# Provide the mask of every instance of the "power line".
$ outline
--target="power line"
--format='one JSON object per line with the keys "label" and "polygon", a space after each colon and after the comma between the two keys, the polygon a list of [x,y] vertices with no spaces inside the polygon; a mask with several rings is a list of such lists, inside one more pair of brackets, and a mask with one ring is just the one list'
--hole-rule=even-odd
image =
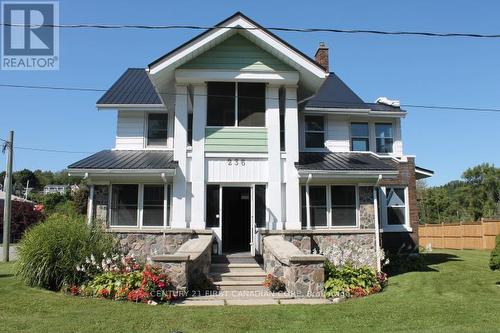
{"label": "power line", "polygon": [[[478,107],[462,106],[436,105],[412,104],[401,104],[401,107],[405,108],[418,108],[422,109],[443,110],[469,111],[482,112],[500,112],[500,108],[493,107],[491,108]],[[0,87],[13,88],[19,88],[49,90],[73,91],[92,92],[106,92],[106,89],[79,87],[46,86],[28,85],[0,84]],[[176,95],[195,96],[220,97],[227,97],[226,95],[202,94],[181,94],[169,92],[159,92],[160,95],[165,95],[178,96]],[[353,103],[340,101],[324,100],[315,100],[319,102],[334,102],[343,105],[348,106],[352,105],[359,106],[359,103]],[[263,99],[271,100],[277,100],[280,98],[266,97]],[[251,98],[262,99],[259,97],[244,97],[247,98]]]}
{"label": "power line", "polygon": [[[320,32],[327,33],[356,34],[390,35],[409,36],[440,37],[450,38],[460,37],[471,38],[500,38],[500,34],[461,33],[453,32],[448,32],[442,33],[436,32],[414,31],[389,31],[379,30],[357,29],[320,28],[297,28],[275,27],[251,27],[247,28],[236,26],[211,26],[189,25],[149,25],[127,24],[60,24],[58,25],[43,25],[47,27],[69,29],[128,29],[155,30],[199,30],[220,29],[245,30],[265,30],[287,32],[310,33],[316,33]],[[32,27],[31,25],[7,23],[1,23],[2,26],[15,27]]]}
{"label": "power line", "polygon": [[36,151],[46,152],[57,153],[62,153],[81,154],[92,154],[95,152],[79,151],[70,151],[66,150],[46,149],[29,147],[24,147],[14,146],[14,149],[18,149]]}

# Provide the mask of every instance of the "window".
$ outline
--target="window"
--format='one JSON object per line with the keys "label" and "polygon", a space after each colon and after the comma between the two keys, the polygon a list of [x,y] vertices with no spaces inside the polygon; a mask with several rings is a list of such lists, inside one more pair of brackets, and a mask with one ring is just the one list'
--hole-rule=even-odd
{"label": "window", "polygon": [[265,228],[266,226],[266,186],[264,185],[255,185],[255,226],[259,228]]}
{"label": "window", "polygon": [[168,113],[149,113],[148,116],[148,122],[147,145],[167,145],[167,135],[168,117]]}
{"label": "window", "polygon": [[[310,219],[310,227],[322,227],[327,226],[327,209],[326,190],[326,186],[309,186],[309,197]],[[307,227],[307,216],[306,193],[306,188],[304,185],[302,188],[301,202],[302,200],[302,225]]]}
{"label": "window", "polygon": [[92,203],[93,203],[93,219],[98,221],[105,222],[108,220],[108,216],[109,194],[109,185],[94,185],[94,195]]}
{"label": "window", "polygon": [[207,85],[207,126],[235,126],[235,94],[236,86],[234,82],[209,82]]}
{"label": "window", "polygon": [[111,221],[110,225],[115,226],[137,226],[138,197],[138,185],[134,184],[135,185],[112,185],[112,194],[111,217]]}
{"label": "window", "polygon": [[187,142],[188,146],[192,146],[193,134],[193,115],[194,114],[190,113],[188,115],[188,121],[187,138]]}
{"label": "window", "polygon": [[265,127],[265,99],[266,87],[264,83],[245,83],[223,82],[209,82],[207,85],[207,126],[232,126],[261,127]]}
{"label": "window", "polygon": [[351,151],[369,151],[369,130],[368,123],[351,123]]}
{"label": "window", "polygon": [[406,225],[406,216],[405,193],[405,188],[391,188],[387,187],[386,190],[387,222],[388,225]]}
{"label": "window", "polygon": [[220,189],[219,185],[207,185],[206,190],[206,227],[219,227],[220,216],[220,212],[219,208],[220,204]]}
{"label": "window", "polygon": [[238,83],[237,86],[237,112],[238,110],[237,119],[238,126],[257,127],[265,127],[265,94],[266,86],[262,83]]}
{"label": "window", "polygon": [[305,144],[306,148],[323,148],[324,146],[325,137],[324,116],[305,116]]}
{"label": "window", "polygon": [[143,210],[143,226],[160,226],[160,227],[164,225],[164,209],[165,185],[144,185]]}
{"label": "window", "polygon": [[356,226],[356,190],[355,186],[331,186],[331,198],[332,220],[332,226]]}
{"label": "window", "polygon": [[376,149],[377,153],[393,153],[393,128],[392,124],[375,124],[376,140]]}

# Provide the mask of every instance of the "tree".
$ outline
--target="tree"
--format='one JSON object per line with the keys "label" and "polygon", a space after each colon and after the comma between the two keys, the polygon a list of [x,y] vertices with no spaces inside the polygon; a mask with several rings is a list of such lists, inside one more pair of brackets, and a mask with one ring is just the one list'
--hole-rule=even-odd
{"label": "tree", "polygon": [[36,176],[31,170],[27,169],[24,169],[13,173],[13,177],[14,183],[19,183],[24,187],[26,187],[27,182],[29,181],[29,186],[32,187],[37,187],[38,185],[38,180]]}

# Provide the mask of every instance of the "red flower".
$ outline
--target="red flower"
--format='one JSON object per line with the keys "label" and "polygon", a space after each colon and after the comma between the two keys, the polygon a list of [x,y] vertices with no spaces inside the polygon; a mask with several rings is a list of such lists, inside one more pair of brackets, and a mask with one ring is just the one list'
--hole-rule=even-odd
{"label": "red flower", "polygon": [[158,287],[162,289],[165,287],[165,283],[160,281],[158,284]]}
{"label": "red flower", "polygon": [[71,286],[69,290],[71,294],[71,295],[75,296],[79,294],[79,288],[77,286],[73,285],[74,286]]}
{"label": "red flower", "polygon": [[110,293],[106,288],[105,288],[98,290],[98,295],[103,298],[105,298],[109,297]]}

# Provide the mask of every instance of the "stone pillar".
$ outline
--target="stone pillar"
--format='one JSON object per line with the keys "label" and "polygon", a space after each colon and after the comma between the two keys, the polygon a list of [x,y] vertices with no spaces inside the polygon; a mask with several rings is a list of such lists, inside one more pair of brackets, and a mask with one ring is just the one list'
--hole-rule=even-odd
{"label": "stone pillar", "polygon": [[205,83],[194,85],[193,121],[192,157],[191,164],[192,199],[191,202],[191,228],[196,229],[205,229],[205,154],[204,145],[207,105],[207,87]]}
{"label": "stone pillar", "polygon": [[298,121],[297,94],[297,86],[288,86],[285,95],[286,100],[285,105],[285,129],[286,171],[286,208],[287,206],[286,222],[285,229],[301,229],[300,212],[300,191],[298,173],[295,164],[299,159],[299,144]]}
{"label": "stone pillar", "polygon": [[173,184],[172,215],[172,219],[171,228],[186,228],[186,199],[187,161],[186,157],[187,137],[187,128],[188,124],[187,105],[188,97],[186,85],[176,85],[175,111],[174,126],[174,160],[178,162],[178,166],[174,177]]}
{"label": "stone pillar", "polygon": [[280,140],[280,134],[279,95],[279,86],[268,85],[266,93],[266,122],[268,141],[268,184],[266,198],[266,204],[268,211],[268,225],[269,229],[282,229],[281,208],[281,163]]}

